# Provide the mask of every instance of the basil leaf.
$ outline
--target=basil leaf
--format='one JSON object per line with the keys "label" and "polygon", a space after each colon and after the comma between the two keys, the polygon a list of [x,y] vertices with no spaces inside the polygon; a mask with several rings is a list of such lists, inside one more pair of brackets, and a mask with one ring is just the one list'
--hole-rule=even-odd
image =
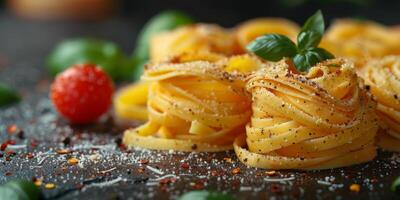
{"label": "basil leaf", "polygon": [[306,21],[299,33],[297,39],[297,44],[299,49],[302,50],[313,47],[317,47],[321,40],[324,32],[325,27],[322,13],[319,9],[317,12]]}
{"label": "basil leaf", "polygon": [[29,181],[25,181],[21,180],[19,181],[12,181],[0,186],[0,195],[1,199],[14,200],[37,200],[42,199],[42,194],[38,187],[33,183]]}
{"label": "basil leaf", "polygon": [[393,182],[391,186],[391,190],[396,193],[399,194],[400,194],[400,177],[397,177]]}
{"label": "basil leaf", "polygon": [[295,43],[294,43],[286,36],[278,34],[266,34],[268,35],[261,36],[257,38],[249,44],[246,47],[247,50],[266,60],[273,61],[275,62],[280,60],[284,57],[292,57],[297,54],[297,49]]}
{"label": "basil leaf", "polygon": [[151,38],[156,34],[165,31],[171,30],[183,25],[192,24],[194,21],[191,17],[181,12],[172,10],[167,10],[156,15],[149,20],[139,34],[138,39],[137,37],[136,47],[133,54],[133,59],[135,60],[136,64],[134,71],[134,78],[137,79],[141,74],[143,70],[143,66],[149,59],[149,49],[150,51],[149,45]]}
{"label": "basil leaf", "polygon": [[0,84],[0,107],[9,105],[13,103],[17,102],[21,100],[21,98],[17,92],[4,84]]}
{"label": "basil leaf", "polygon": [[235,200],[237,199],[231,196],[231,195],[213,191],[209,191],[203,190],[205,191],[192,191],[185,194],[181,196],[178,200]]}
{"label": "basil leaf", "polygon": [[301,52],[295,56],[294,55],[293,61],[297,70],[303,72],[307,71],[316,64],[322,61],[333,58],[335,57],[330,53],[324,49],[320,48],[310,48],[312,49],[308,49]]}
{"label": "basil leaf", "polygon": [[120,80],[127,77],[130,77],[134,67],[127,62],[127,58],[119,47],[115,43],[91,38],[77,38],[63,41],[58,45],[56,47],[49,56],[47,62],[47,66],[52,75],[55,75],[63,71],[74,64],[87,63],[96,64],[103,68],[114,80]]}

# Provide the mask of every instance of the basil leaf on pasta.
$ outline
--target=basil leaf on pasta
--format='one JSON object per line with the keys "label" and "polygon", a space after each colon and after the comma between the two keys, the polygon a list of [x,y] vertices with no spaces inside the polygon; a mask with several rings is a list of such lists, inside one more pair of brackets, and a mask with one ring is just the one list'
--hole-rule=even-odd
{"label": "basil leaf on pasta", "polygon": [[316,64],[322,61],[333,58],[335,57],[330,53],[324,49],[320,48],[310,48],[312,49],[308,49],[305,51],[301,52],[295,56],[294,55],[293,61],[297,70],[303,72],[307,71]]}
{"label": "basil leaf on pasta", "polygon": [[257,38],[253,41],[246,47],[248,51],[252,52],[258,56],[264,59],[271,61],[278,61],[282,59],[284,57],[292,57],[297,54],[297,49],[295,43],[294,43],[286,36],[278,34],[268,34]]}
{"label": "basil leaf on pasta", "polygon": [[297,40],[298,48],[302,50],[305,49],[312,47],[317,47],[321,40],[324,32],[325,27],[324,22],[323,16],[320,10],[318,10],[314,15],[309,18],[303,26],[299,34],[298,35]]}

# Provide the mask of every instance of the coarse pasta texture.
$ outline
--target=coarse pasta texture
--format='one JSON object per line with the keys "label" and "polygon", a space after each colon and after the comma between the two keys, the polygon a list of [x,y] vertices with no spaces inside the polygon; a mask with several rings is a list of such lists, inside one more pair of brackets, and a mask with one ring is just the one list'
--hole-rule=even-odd
{"label": "coarse pasta texture", "polygon": [[356,61],[357,67],[363,64],[367,59],[372,58],[381,57],[393,54],[400,54],[400,34],[396,32],[393,28],[390,28],[372,21],[365,21],[346,19],[342,19],[334,22],[325,35],[320,45],[325,48],[337,56],[347,57]]}
{"label": "coarse pasta texture", "polygon": [[249,43],[258,37],[263,35],[272,33],[286,35],[294,41],[296,40],[296,37],[299,31],[299,26],[295,23],[286,19],[278,18],[258,18],[249,20],[238,25],[235,29],[235,35],[238,42],[242,50],[242,51],[246,51],[246,47],[248,43]]}
{"label": "coarse pasta texture", "polygon": [[305,74],[296,73],[283,61],[261,70],[249,77],[246,86],[247,90],[252,94],[252,107],[253,113],[250,121],[246,127],[246,136],[239,137],[235,140],[234,147],[237,156],[246,165],[255,167],[273,169],[300,169],[304,170],[333,168],[352,165],[372,160],[376,154],[374,139],[378,128],[376,116],[373,111],[375,105],[366,91],[359,86],[360,82],[355,72],[352,64],[340,59],[335,59],[323,62],[313,67]]}
{"label": "coarse pasta texture", "polygon": [[400,152],[400,56],[388,56],[381,59],[375,59],[368,62],[362,69],[360,74],[364,78],[366,86],[371,92],[378,103],[376,111],[381,123],[381,129],[378,135],[378,145],[384,149],[394,151]]}
{"label": "coarse pasta texture", "polygon": [[171,31],[163,32],[154,36],[151,40],[150,45],[150,55],[152,63],[160,63],[171,57],[184,53],[197,52],[210,52],[219,53],[225,55],[232,55],[236,54],[238,50],[238,46],[234,37],[231,32],[217,25],[205,24],[196,24],[192,25],[184,26]]}
{"label": "coarse pasta texture", "polygon": [[[126,130],[123,141],[126,146],[163,150],[194,151],[204,151],[213,152],[231,149],[235,137],[245,132],[245,124],[249,121],[251,114],[251,104],[249,96],[245,91],[243,79],[244,75],[241,71],[252,70],[252,64],[256,63],[254,56],[243,55],[228,59],[224,59],[217,62],[201,61],[196,61],[180,63],[163,63],[150,66],[146,71],[142,79],[151,82],[148,99],[149,121],[145,124],[135,129]],[[251,67],[235,68],[238,62],[246,63]],[[230,72],[224,69],[230,67]]]}

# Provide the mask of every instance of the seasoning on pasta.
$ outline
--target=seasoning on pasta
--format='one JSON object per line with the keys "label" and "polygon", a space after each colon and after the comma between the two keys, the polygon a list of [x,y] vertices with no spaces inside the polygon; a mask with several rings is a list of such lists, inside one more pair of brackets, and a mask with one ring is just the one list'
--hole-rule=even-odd
{"label": "seasoning on pasta", "polygon": [[241,73],[229,73],[222,67],[227,65],[205,61],[192,61],[194,62],[176,63],[165,63],[153,65],[146,70],[142,80],[151,81],[149,92],[148,103],[149,121],[145,124],[135,129],[127,130],[124,134],[123,143],[131,147],[137,147],[153,149],[168,150],[170,149],[182,151],[220,151],[231,149],[234,138],[245,131],[245,125],[248,121],[251,115],[250,100],[244,88],[244,84]]}
{"label": "seasoning on pasta", "polygon": [[237,156],[244,164],[255,167],[274,169],[325,169],[352,165],[372,160],[376,154],[374,139],[377,129],[377,121],[373,112],[375,106],[365,91],[359,87],[360,82],[352,65],[341,59],[326,60],[311,68],[305,74],[300,74],[283,60],[266,68],[262,69],[250,76],[246,85],[247,89],[252,95],[252,107],[253,113],[250,121],[246,127],[246,136],[239,137],[235,140],[234,147]]}

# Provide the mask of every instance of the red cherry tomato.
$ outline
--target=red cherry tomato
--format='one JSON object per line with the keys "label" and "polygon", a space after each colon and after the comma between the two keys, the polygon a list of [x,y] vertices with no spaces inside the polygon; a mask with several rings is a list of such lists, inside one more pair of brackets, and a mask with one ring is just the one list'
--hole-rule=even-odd
{"label": "red cherry tomato", "polygon": [[102,69],[91,64],[78,64],[69,68],[57,76],[51,87],[51,99],[58,112],[72,123],[83,124],[93,122],[96,120],[108,110],[111,104],[114,87],[113,83],[110,78]]}

